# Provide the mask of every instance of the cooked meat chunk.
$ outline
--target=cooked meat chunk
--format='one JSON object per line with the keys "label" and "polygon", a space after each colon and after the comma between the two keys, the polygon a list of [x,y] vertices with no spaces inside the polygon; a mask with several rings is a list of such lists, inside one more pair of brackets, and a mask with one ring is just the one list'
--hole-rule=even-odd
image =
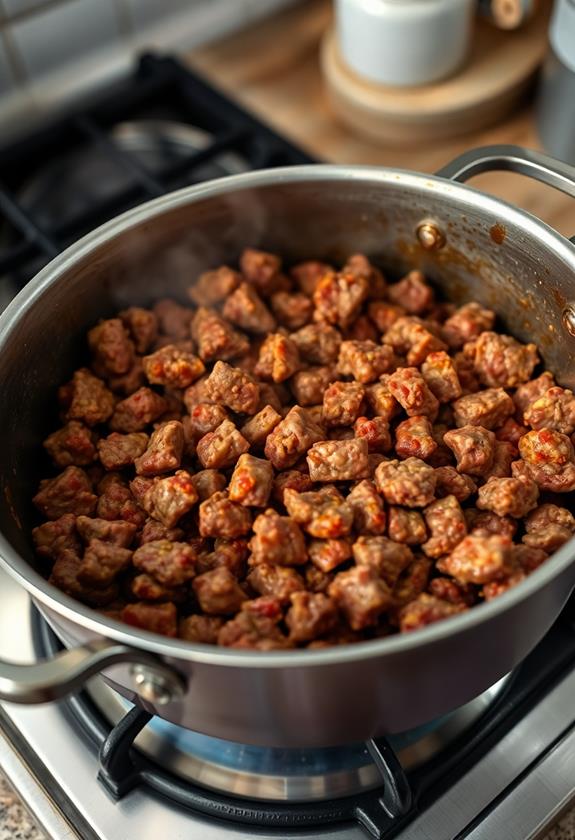
{"label": "cooked meat chunk", "polygon": [[246,336],[233,328],[231,324],[214,311],[201,306],[194,315],[191,325],[191,334],[197,345],[200,358],[205,362],[210,362],[217,359],[222,360],[230,360],[246,354],[249,349],[249,342]]}
{"label": "cooked meat chunk", "polygon": [[341,375],[351,377],[357,381],[366,384],[376,382],[381,374],[391,372],[396,366],[396,357],[391,347],[384,345],[379,345],[370,340],[362,341],[348,341],[341,342],[338,360],[338,370]]}
{"label": "cooked meat chunk", "polygon": [[542,490],[548,490],[554,492],[569,492],[575,489],[575,454],[572,443],[568,437],[558,432],[548,429],[532,430],[519,440],[519,450],[522,460],[522,465],[528,474]]}
{"label": "cooked meat chunk", "polygon": [[252,519],[249,509],[230,500],[225,492],[217,492],[201,503],[199,507],[199,532],[202,537],[222,537],[232,539],[249,533],[252,523]]}
{"label": "cooked meat chunk", "polygon": [[432,427],[428,417],[415,415],[398,424],[395,433],[395,451],[400,458],[417,457],[427,461],[437,448],[437,443],[432,434]]}
{"label": "cooked meat chunk", "polygon": [[309,475],[298,470],[288,470],[278,474],[274,479],[272,492],[274,500],[282,504],[284,503],[284,493],[286,489],[293,489],[302,492],[312,489],[313,485]]}
{"label": "cooked meat chunk", "polygon": [[313,444],[324,439],[325,434],[322,428],[312,420],[307,411],[296,404],[268,436],[265,445],[265,455],[278,470],[293,466],[304,455]]}
{"label": "cooked meat chunk", "polygon": [[544,396],[550,388],[554,387],[555,383],[552,374],[547,371],[538,377],[519,386],[513,394],[513,399],[517,409],[517,419],[522,422],[524,412],[528,409],[531,404]]}
{"label": "cooked meat chunk", "polygon": [[417,270],[412,270],[403,278],[400,281],[389,286],[387,292],[389,299],[395,304],[400,305],[406,309],[409,313],[416,315],[420,314],[431,307],[434,301],[434,296],[432,288],[426,283],[423,274]]}
{"label": "cooked meat chunk", "polygon": [[435,501],[425,508],[424,513],[426,523],[431,535],[429,539],[421,546],[427,556],[437,558],[451,552],[467,534],[467,524],[458,500],[451,495]]}
{"label": "cooked meat chunk", "polygon": [[114,582],[119,574],[130,567],[133,552],[114,543],[93,538],[88,544],[78,571],[78,579],[81,584],[100,589],[105,588]]}
{"label": "cooked meat chunk", "polygon": [[427,531],[423,517],[418,511],[406,509],[401,507],[390,506],[388,510],[388,534],[390,539],[398,543],[404,543],[408,545],[417,545],[423,543],[427,537]]}
{"label": "cooked meat chunk", "polygon": [[359,253],[350,256],[347,260],[343,268],[344,271],[349,272],[358,276],[362,276],[366,278],[369,284],[369,300],[375,300],[384,297],[387,289],[387,284],[381,271],[373,265],[365,255]]}
{"label": "cooked meat chunk", "polygon": [[236,271],[223,264],[221,267],[203,272],[198,278],[188,289],[187,293],[193,303],[201,307],[211,307],[227,299],[241,282],[241,275]]}
{"label": "cooked meat chunk", "polygon": [[296,592],[305,590],[305,582],[301,575],[292,567],[275,564],[259,563],[252,568],[247,577],[247,582],[257,594],[272,596],[277,599],[283,604],[289,604],[291,595]]}
{"label": "cooked meat chunk", "polygon": [[313,295],[313,299],[316,309],[314,315],[316,321],[338,326],[343,329],[349,326],[358,314],[369,293],[369,282],[366,277],[347,271],[336,273],[327,273],[318,281]]}
{"label": "cooked meat chunk", "polygon": [[400,405],[392,394],[388,384],[389,376],[381,378],[380,383],[376,383],[367,387],[365,392],[368,405],[376,416],[381,417],[389,422],[400,410]]}
{"label": "cooked meat chunk", "polygon": [[232,573],[226,567],[218,567],[195,578],[192,585],[195,594],[201,609],[208,615],[228,615],[236,613],[247,598],[246,594]]}
{"label": "cooked meat chunk", "polygon": [[112,431],[127,433],[143,431],[148,425],[158,419],[168,408],[167,401],[161,396],[147,387],[142,387],[123,400],[117,403],[110,421],[110,427]]}
{"label": "cooked meat chunk", "polygon": [[515,478],[495,478],[491,477],[483,486],[479,488],[477,506],[480,510],[489,510],[500,516],[511,516],[515,518],[523,517],[536,506],[539,493],[537,485],[529,479]]}
{"label": "cooked meat chunk", "polygon": [[308,556],[304,538],[298,524],[289,517],[281,516],[273,509],[268,509],[256,518],[253,525],[254,536],[251,540],[249,546],[252,553],[250,562],[253,566],[262,563],[273,563],[284,566],[303,565],[306,561]]}
{"label": "cooked meat chunk", "polygon": [[368,314],[379,332],[382,334],[386,333],[399,318],[406,315],[406,310],[401,306],[394,305],[380,300],[372,302],[368,304]]}
{"label": "cooked meat chunk", "polygon": [[121,619],[129,625],[158,634],[173,637],[177,637],[177,609],[174,603],[151,604],[145,602],[129,603],[122,610]]}
{"label": "cooked meat chunk", "polygon": [[146,385],[146,376],[145,376],[141,357],[137,356],[134,360],[132,367],[124,374],[111,376],[106,377],[108,386],[114,393],[124,395],[129,395],[138,389]]}
{"label": "cooked meat chunk", "polygon": [[133,523],[122,520],[115,521],[97,518],[92,518],[82,515],[77,517],[76,522],[76,528],[78,533],[85,543],[90,543],[91,540],[110,543],[127,549],[131,544],[137,531],[137,526]]}
{"label": "cooked meat chunk", "polygon": [[496,437],[498,441],[511,443],[514,447],[516,452],[518,452],[518,443],[520,438],[529,431],[526,427],[520,424],[512,417],[508,417],[501,427],[496,430]]}
{"label": "cooked meat chunk", "polygon": [[217,644],[218,634],[224,623],[223,619],[216,616],[191,615],[179,621],[178,636],[187,641],[195,643],[212,644]]}
{"label": "cooked meat chunk", "polygon": [[150,575],[161,583],[170,586],[175,586],[185,583],[194,577],[196,573],[197,554],[193,547],[187,543],[160,540],[147,542],[135,550],[132,557],[134,567]]}
{"label": "cooked meat chunk", "polygon": [[81,422],[71,420],[63,427],[47,437],[43,445],[55,465],[62,468],[69,466],[84,466],[93,462],[96,457],[96,437],[92,431]]}
{"label": "cooked meat chunk", "polygon": [[491,469],[495,455],[495,436],[493,432],[480,426],[467,426],[445,432],[443,438],[444,443],[453,451],[457,461],[457,472],[468,473],[475,476],[485,476]]}
{"label": "cooked meat chunk", "polygon": [[537,347],[533,344],[524,345],[509,336],[487,331],[482,333],[475,341],[466,345],[465,351],[473,361],[475,369],[482,384],[491,387],[511,388],[520,385],[529,379],[538,360]]}
{"label": "cooked meat chunk", "polygon": [[71,513],[67,513],[52,521],[45,522],[31,530],[36,552],[40,557],[56,560],[60,553],[66,550],[76,553],[81,549],[76,531],[76,516]]}
{"label": "cooked meat chunk", "polygon": [[149,439],[147,434],[138,432],[123,434],[114,432],[100,440],[97,445],[99,459],[106,470],[117,470],[129,466],[147,450]]}
{"label": "cooked meat chunk", "polygon": [[247,506],[262,507],[266,506],[272,489],[273,469],[269,461],[246,454],[241,454],[238,460],[231,478],[229,488],[229,498],[233,501]]}
{"label": "cooked meat chunk", "polygon": [[278,333],[270,333],[264,341],[260,349],[258,362],[255,368],[255,372],[258,377],[275,382],[282,382],[291,377],[300,367],[299,352],[296,345],[290,338]]}
{"label": "cooked meat chunk", "polygon": [[276,325],[275,319],[268,308],[262,300],[253,286],[248,283],[242,283],[226,300],[222,312],[226,319],[247,332],[259,334],[265,334],[275,329]]}
{"label": "cooked meat chunk", "polygon": [[235,412],[254,414],[258,411],[259,395],[259,386],[248,374],[221,361],[217,361],[208,379],[207,383],[213,399],[228,407]]}
{"label": "cooked meat chunk", "polygon": [[190,407],[188,427],[188,433],[197,441],[208,433],[216,430],[221,423],[228,419],[228,414],[225,409],[221,405],[209,403],[198,403]]}
{"label": "cooked meat chunk", "polygon": [[428,582],[432,565],[432,561],[428,558],[422,555],[417,555],[413,561],[404,571],[400,576],[393,590],[393,594],[394,604],[399,607],[406,604],[415,599],[426,589]]}
{"label": "cooked meat chunk", "polygon": [[408,365],[418,366],[433,352],[442,351],[447,349],[443,341],[432,331],[430,323],[415,317],[399,317],[384,335],[382,340],[384,344],[389,345],[400,355],[406,355]]}
{"label": "cooked meat chunk", "polygon": [[500,426],[514,413],[515,408],[512,398],[501,388],[490,388],[482,391],[464,396],[454,402],[453,406],[456,426],[460,427],[469,425],[474,426],[480,426],[492,430]]}
{"label": "cooked meat chunk", "polygon": [[340,332],[335,328],[325,324],[308,324],[289,336],[298,348],[300,357],[310,364],[325,365],[336,364],[342,339]]}
{"label": "cooked meat chunk", "polygon": [[148,351],[157,338],[158,334],[158,320],[155,313],[147,309],[133,306],[119,313],[119,316],[124,326],[128,331],[133,342],[137,353],[142,354]]}
{"label": "cooked meat chunk", "polygon": [[134,356],[134,345],[120,318],[116,318],[102,321],[88,332],[88,344],[97,368],[102,371],[104,375],[123,374],[127,372],[133,364]]}
{"label": "cooked meat chunk", "polygon": [[117,473],[111,473],[102,480],[98,486],[99,497],[97,501],[97,517],[108,520],[124,520],[141,527],[145,521],[146,517],[143,511],[139,506],[130,489]]}
{"label": "cooked meat chunk", "polygon": [[395,585],[401,573],[409,566],[413,559],[412,551],[407,545],[396,542],[384,536],[361,536],[353,545],[353,555],[357,566],[367,566],[376,571],[379,576],[391,587]]}
{"label": "cooked meat chunk", "polygon": [[276,255],[264,251],[251,248],[246,248],[242,253],[240,260],[240,265],[241,271],[246,280],[254,286],[261,293],[266,297],[278,289],[278,283],[281,285],[281,280],[280,276],[281,268],[281,259]]}
{"label": "cooked meat chunk", "polygon": [[360,630],[377,624],[379,617],[391,607],[393,602],[393,597],[389,588],[373,568],[363,565],[338,573],[328,588],[328,594],[336,603],[339,608],[344,614],[352,630]]}
{"label": "cooked meat chunk", "polygon": [[279,324],[289,330],[297,330],[310,322],[313,312],[313,303],[307,295],[300,293],[291,294],[285,291],[280,291],[271,296],[270,302],[272,310]]}
{"label": "cooked meat chunk", "polygon": [[451,349],[460,349],[468,342],[478,337],[482,332],[492,330],[495,320],[495,313],[477,303],[473,302],[461,307],[444,322],[442,330],[442,334]]}
{"label": "cooked meat chunk", "polygon": [[421,365],[421,373],[423,378],[433,395],[442,403],[447,403],[461,396],[462,390],[458,375],[452,359],[445,351],[437,351],[429,354]]}
{"label": "cooked meat chunk", "polygon": [[256,599],[244,602],[240,612],[222,627],[218,635],[218,645],[242,649],[274,650],[289,648],[290,642],[277,625],[282,615],[281,606],[278,600],[266,595]]}
{"label": "cooked meat chunk", "polygon": [[58,394],[60,403],[66,420],[76,420],[83,421],[86,425],[91,426],[106,422],[114,411],[114,397],[112,393],[105,385],[103,381],[95,376],[85,367],[74,372],[72,380],[60,388]]}
{"label": "cooked meat chunk", "polygon": [[211,469],[219,469],[229,467],[235,464],[239,457],[249,449],[249,443],[230,420],[224,420],[215,430],[204,435],[197,444],[197,457],[204,468]]}
{"label": "cooked meat chunk", "polygon": [[544,503],[530,512],[525,521],[525,527],[526,533],[523,538],[523,542],[528,546],[551,553],[568,541],[575,532],[575,519],[569,510],[550,503]]}
{"label": "cooked meat chunk", "polygon": [[423,592],[415,599],[402,608],[399,617],[400,632],[407,632],[420,629],[430,624],[458,614],[467,608],[462,604],[454,604]]}
{"label": "cooked meat chunk", "polygon": [[65,549],[59,552],[51,571],[48,581],[66,594],[76,598],[92,607],[104,607],[114,601],[118,595],[118,585],[113,583],[106,587],[95,587],[84,584],[80,581],[78,576],[82,565],[82,560],[73,550]]}
{"label": "cooked meat chunk", "polygon": [[184,434],[181,422],[173,420],[162,424],[152,434],[145,452],[134,461],[137,474],[146,476],[155,475],[178,469],[181,463],[184,445]]}
{"label": "cooked meat chunk", "polygon": [[305,642],[321,637],[335,629],[338,623],[338,608],[331,598],[321,593],[313,593],[301,591],[291,595],[291,604],[285,619],[291,640],[298,643]]}
{"label": "cooked meat chunk", "polygon": [[156,479],[154,483],[146,493],[144,499],[144,507],[151,517],[158,520],[167,528],[175,527],[179,520],[192,509],[198,500],[198,494],[192,476],[184,470],[178,470],[175,474],[161,479]]}
{"label": "cooked meat chunk", "polygon": [[290,269],[290,274],[303,293],[307,296],[312,297],[314,293],[319,280],[326,274],[332,273],[334,270],[332,266],[319,261],[311,260],[297,264]]}
{"label": "cooked meat chunk", "polygon": [[317,539],[310,541],[308,548],[311,562],[319,569],[323,572],[330,572],[352,557],[352,548],[350,540],[346,538],[339,539],[327,539],[323,540]]}
{"label": "cooked meat chunk", "polygon": [[368,447],[365,439],[356,438],[351,440],[334,441],[325,441],[314,444],[308,452],[307,459],[311,480],[319,482],[349,481],[365,478],[368,473]]}
{"label": "cooked meat chunk", "polygon": [[453,495],[460,502],[465,501],[477,491],[477,485],[470,476],[458,473],[456,469],[450,466],[445,466],[436,468],[436,494],[438,498],[442,498],[448,495]]}
{"label": "cooked meat chunk", "polygon": [[40,487],[33,499],[35,505],[45,518],[55,520],[68,513],[90,516],[95,511],[97,503],[97,496],[93,493],[92,486],[85,471],[75,466],[70,466],[54,478],[45,480],[40,483]]}
{"label": "cooked meat chunk", "polygon": [[147,542],[162,540],[170,540],[174,542],[181,541],[185,535],[183,530],[179,528],[168,528],[156,520],[150,518],[146,520],[139,537],[139,544],[142,545]]}
{"label": "cooked meat chunk", "polygon": [[419,371],[414,367],[398,368],[389,378],[388,382],[390,391],[393,396],[409,416],[427,415],[432,421],[436,418],[439,406],[437,399],[431,392]]}
{"label": "cooked meat chunk", "polygon": [[555,386],[546,391],[544,395],[530,403],[524,413],[524,422],[533,429],[547,428],[570,436],[575,430],[575,398],[572,391]]}
{"label": "cooked meat chunk", "polygon": [[472,584],[462,584],[457,582],[450,578],[442,577],[438,577],[430,581],[428,589],[431,595],[448,602],[452,604],[461,604],[465,606],[471,606],[476,600],[476,591]]}
{"label": "cooked meat chunk", "polygon": [[358,534],[366,534],[379,535],[385,532],[386,516],[383,501],[378,493],[374,483],[370,480],[362,480],[354,486],[347,497],[346,502],[353,509],[354,527]]}
{"label": "cooked meat chunk", "polygon": [[471,533],[476,534],[499,534],[505,536],[513,537],[517,530],[517,523],[512,519],[508,517],[501,517],[494,513],[489,511],[481,512],[474,508],[467,508],[465,511],[466,520]]}
{"label": "cooked meat chunk", "polygon": [[270,405],[265,405],[258,413],[254,415],[242,426],[241,431],[242,436],[247,440],[249,444],[256,447],[263,447],[268,436],[281,421],[281,415]]}
{"label": "cooked meat chunk", "polygon": [[166,586],[160,583],[148,574],[143,573],[135,576],[130,582],[129,587],[131,595],[138,601],[167,602],[181,602],[185,600],[187,595],[185,586],[175,587]]}
{"label": "cooked meat chunk", "polygon": [[209,498],[217,492],[224,490],[227,484],[227,478],[221,473],[214,469],[204,469],[192,475],[191,480],[196,490],[199,501],[203,501]]}
{"label": "cooked meat chunk", "polygon": [[335,381],[324,392],[323,405],[323,418],[326,426],[348,426],[353,424],[360,414],[365,394],[364,388],[360,383]]}
{"label": "cooked meat chunk", "polygon": [[344,536],[350,532],[353,524],[354,515],[352,507],[344,501],[338,492],[331,493],[327,487],[325,491],[299,492],[289,488],[284,491],[284,503],[291,518],[303,526],[310,535],[318,539],[329,539]]}
{"label": "cooked meat chunk", "polygon": [[173,388],[187,388],[205,373],[205,367],[201,359],[192,353],[184,351],[174,344],[170,344],[159,349],[152,354],[144,357],[143,366],[146,377],[151,384],[162,385]]}
{"label": "cooked meat chunk", "polygon": [[312,367],[306,370],[297,372],[293,375],[290,385],[295,398],[298,404],[304,406],[313,406],[323,403],[324,394],[329,385],[338,377],[333,367],[322,366],[324,367]]}
{"label": "cooked meat chunk", "polygon": [[434,498],[436,481],[435,470],[416,457],[410,457],[403,461],[394,460],[382,462],[377,468],[375,474],[375,482],[378,490],[384,497],[388,504],[409,507],[426,507]]}
{"label": "cooked meat chunk", "polygon": [[437,563],[438,570],[453,577],[459,582],[464,583],[481,584],[500,579],[504,577],[512,571],[512,544],[509,537],[498,535],[471,534],[463,539],[449,555],[440,559]]}

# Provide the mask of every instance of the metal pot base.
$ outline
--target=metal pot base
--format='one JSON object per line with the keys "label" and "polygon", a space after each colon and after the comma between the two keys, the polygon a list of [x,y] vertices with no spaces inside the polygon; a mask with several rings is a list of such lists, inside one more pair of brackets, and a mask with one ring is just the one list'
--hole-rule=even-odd
{"label": "metal pot base", "polygon": [[[309,802],[349,796],[373,789],[382,784],[381,777],[364,744],[319,748],[269,748],[241,744],[201,734],[154,717],[137,738],[134,743],[146,756],[180,778],[216,791],[250,799],[292,802]],[[404,769],[415,768],[438,754],[474,723],[499,698],[509,679],[509,674],[473,700],[451,713],[407,732],[389,736],[388,741],[396,752]],[[90,683],[88,694],[105,717],[114,727],[133,706],[99,678]]]}

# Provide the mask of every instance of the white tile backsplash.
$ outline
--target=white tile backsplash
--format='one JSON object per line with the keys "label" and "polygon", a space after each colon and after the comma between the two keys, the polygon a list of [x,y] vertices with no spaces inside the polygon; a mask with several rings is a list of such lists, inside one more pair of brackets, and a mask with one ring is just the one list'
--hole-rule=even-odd
{"label": "white tile backsplash", "polygon": [[118,13],[113,0],[66,0],[55,7],[14,24],[11,29],[13,40],[20,53],[22,62],[31,79],[41,77],[55,68],[74,61],[99,49],[107,50],[120,43],[120,35]]}

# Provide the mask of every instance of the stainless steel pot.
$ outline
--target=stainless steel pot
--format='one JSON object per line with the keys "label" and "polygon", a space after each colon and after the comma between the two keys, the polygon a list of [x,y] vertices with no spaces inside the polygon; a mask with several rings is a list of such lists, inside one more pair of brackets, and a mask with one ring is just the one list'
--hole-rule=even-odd
{"label": "stainless steel pot", "polygon": [[573,539],[523,583],[497,599],[421,631],[322,651],[248,652],[191,644],[131,629],[80,604],[47,584],[30,545],[31,497],[36,480],[35,464],[40,442],[50,424],[54,390],[82,362],[82,337],[89,325],[129,303],[146,303],[159,295],[182,293],[193,277],[209,266],[234,260],[246,243],[267,248],[294,260],[314,256],[334,261],[360,250],[393,271],[419,265],[454,300],[476,299],[497,310],[509,330],[521,339],[536,341],[561,384],[575,387],[575,246],[533,216],[460,183],[486,169],[508,169],[530,175],[575,196],[575,169],[538,154],[513,147],[493,147],[468,153],[434,176],[398,170],[343,166],[308,166],[239,175],[178,192],[136,208],[93,232],[52,261],[19,295],[0,318],[0,550],[2,566],[25,587],[70,651],[52,662],[28,667],[0,663],[0,698],[20,702],[43,702],[77,688],[89,675],[101,671],[119,692],[172,722],[209,734],[241,742],[288,747],[339,744],[408,729],[467,702],[516,666],[550,628],[575,584],[575,544]]}

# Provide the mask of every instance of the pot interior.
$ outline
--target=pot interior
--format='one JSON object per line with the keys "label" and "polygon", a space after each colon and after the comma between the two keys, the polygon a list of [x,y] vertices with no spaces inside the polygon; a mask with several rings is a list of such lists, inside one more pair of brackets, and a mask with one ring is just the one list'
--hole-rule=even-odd
{"label": "pot interior", "polygon": [[[566,300],[575,299],[575,249],[540,222],[474,190],[437,179],[394,171],[329,167],[300,167],[290,170],[237,177],[162,198],[107,225],[65,253],[33,281],[0,320],[0,384],[3,408],[0,414],[0,529],[19,555],[38,568],[28,532],[36,522],[30,500],[40,474],[46,474],[41,442],[57,423],[56,388],[86,361],[85,332],[99,320],[130,304],[145,305],[164,295],[186,300],[186,290],[202,270],[225,263],[234,264],[245,245],[280,252],[287,263],[312,258],[340,263],[351,253],[362,252],[394,276],[413,266],[420,268],[456,303],[474,299],[497,311],[504,327],[522,341],[536,341],[547,365],[564,385],[575,386],[575,341],[562,327],[561,316]],[[447,240],[440,250],[426,251],[418,244],[416,229],[424,219],[433,219]]]}

